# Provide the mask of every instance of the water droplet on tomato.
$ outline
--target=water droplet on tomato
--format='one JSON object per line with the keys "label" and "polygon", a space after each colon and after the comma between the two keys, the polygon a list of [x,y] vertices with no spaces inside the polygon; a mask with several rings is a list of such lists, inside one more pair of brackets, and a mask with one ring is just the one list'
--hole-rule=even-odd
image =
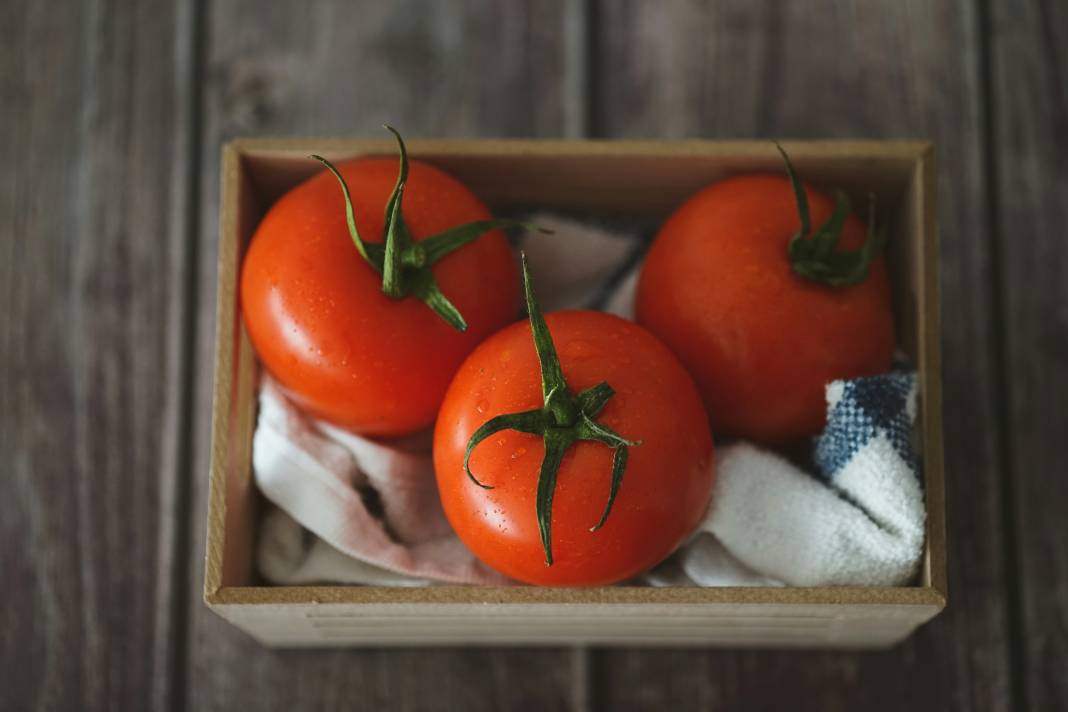
{"label": "water droplet on tomato", "polygon": [[511,459],[515,460],[520,458],[527,453],[527,448],[523,447],[518,447],[511,455]]}
{"label": "water droplet on tomato", "polygon": [[476,402],[475,407],[477,413],[481,415],[485,413],[488,407],[488,403],[485,399],[481,399]]}
{"label": "water droplet on tomato", "polygon": [[575,339],[565,344],[561,350],[561,354],[566,358],[573,360],[586,360],[600,355],[600,349],[592,343],[583,339]]}

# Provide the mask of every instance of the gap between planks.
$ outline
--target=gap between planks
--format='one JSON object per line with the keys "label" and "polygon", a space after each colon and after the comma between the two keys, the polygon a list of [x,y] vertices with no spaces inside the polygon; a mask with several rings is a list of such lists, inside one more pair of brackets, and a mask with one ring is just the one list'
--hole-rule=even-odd
{"label": "gap between planks", "polygon": [[196,385],[197,317],[200,298],[198,269],[200,246],[201,144],[203,119],[203,81],[207,43],[206,0],[194,0],[179,6],[176,27],[179,78],[178,82],[184,103],[183,134],[179,139],[179,150],[185,154],[185,175],[176,190],[172,223],[183,238],[179,283],[182,294],[173,302],[179,305],[179,313],[172,316],[180,355],[177,360],[179,392],[176,421],[174,490],[170,495],[175,514],[175,525],[170,544],[171,580],[177,589],[172,597],[170,628],[174,637],[168,642],[170,667],[164,681],[156,681],[157,708],[179,712],[185,709],[190,681],[189,661],[192,595],[189,584],[193,562],[191,529],[193,480],[196,476],[193,434]]}

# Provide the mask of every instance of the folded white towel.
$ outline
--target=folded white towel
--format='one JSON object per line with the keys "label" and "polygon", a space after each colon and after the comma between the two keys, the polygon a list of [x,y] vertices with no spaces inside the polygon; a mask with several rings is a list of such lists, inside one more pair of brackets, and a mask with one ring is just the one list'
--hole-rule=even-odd
{"label": "folded white towel", "polygon": [[[915,572],[922,551],[925,511],[909,440],[915,415],[915,378],[907,373],[830,384],[828,428],[816,442],[815,459],[821,477],[810,475],[777,455],[740,442],[717,449],[717,479],[708,515],[690,541],[665,562],[635,582],[651,585],[891,585],[907,583]],[[261,522],[257,564],[265,579],[281,584],[324,582],[402,586],[439,582],[501,584],[509,581],[476,560],[451,531],[438,501],[427,437],[390,447],[317,422],[292,405],[267,377],[261,384],[259,417],[253,445],[253,467],[257,486],[275,506]],[[540,291],[552,307],[587,306],[605,292],[606,283],[640,247],[640,240],[553,215],[536,215],[531,220],[556,231],[523,241]],[[632,271],[610,297],[604,309],[629,317],[637,275]],[[582,247],[582,260],[575,261],[577,245]]]}

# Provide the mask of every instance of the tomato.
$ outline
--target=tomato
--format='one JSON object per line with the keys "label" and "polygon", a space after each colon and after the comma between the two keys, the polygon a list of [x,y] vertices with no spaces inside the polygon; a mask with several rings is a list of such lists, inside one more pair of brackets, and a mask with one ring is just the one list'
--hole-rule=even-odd
{"label": "tomato", "polygon": [[[839,200],[840,240],[825,264],[790,260],[792,238],[798,231],[800,207],[790,179],[771,175],[747,175],[722,180],[700,191],[677,209],[659,231],[642,267],[636,299],[636,320],[663,340],[677,354],[698,383],[714,432],[772,443],[786,443],[819,433],[825,422],[825,385],[832,380],[870,375],[889,370],[895,346],[890,287],[883,258],[877,255],[877,236],[866,236],[864,224],[848,211],[848,201]],[[813,225],[823,224],[836,210],[836,202],[810,186],[804,187]],[[799,272],[838,275],[838,282],[856,282],[833,287],[802,276]],[[797,241],[802,251],[816,246],[811,239]]]}
{"label": "tomato", "polygon": [[[392,437],[430,427],[454,372],[479,341],[514,320],[518,312],[518,276],[510,248],[500,231],[490,231],[420,272],[413,269],[408,276],[425,291],[434,279],[440,292],[466,320],[466,331],[459,331],[414,294],[399,299],[385,295],[383,275],[362,256],[347,228],[345,197],[337,179],[325,170],[285,194],[266,214],[253,237],[244,260],[241,285],[241,302],[249,336],[264,367],[302,407],[319,417],[362,434]],[[490,212],[462,183],[430,164],[411,160],[399,214],[415,245],[461,223],[488,220]],[[382,235],[387,226],[384,211],[399,174],[396,159],[368,158],[343,163],[338,169],[350,191],[356,226],[368,249],[382,258]]]}
{"label": "tomato", "polygon": [[[434,434],[434,461],[441,500],[452,527],[473,553],[493,568],[520,581],[542,585],[603,585],[630,578],[652,567],[679,546],[698,525],[708,505],[713,481],[713,444],[702,404],[690,375],[662,343],[638,325],[603,312],[566,311],[549,314],[543,322],[558,350],[560,372],[569,389],[568,399],[597,386],[610,395],[601,409],[591,408],[599,427],[615,436],[616,449],[602,441],[580,440],[565,449],[557,473],[546,524],[551,523],[551,536],[544,537],[540,529],[538,500],[543,466],[552,437],[506,429],[494,432],[491,419],[518,411],[535,419],[548,413],[531,326],[521,321],[499,332],[480,345],[461,366],[446,394]],[[624,454],[617,495],[608,509],[620,449]],[[465,474],[464,457],[471,441],[470,465],[473,477],[491,489],[483,489]],[[485,439],[472,438],[486,423],[491,426]],[[559,432],[554,421],[538,430]]]}

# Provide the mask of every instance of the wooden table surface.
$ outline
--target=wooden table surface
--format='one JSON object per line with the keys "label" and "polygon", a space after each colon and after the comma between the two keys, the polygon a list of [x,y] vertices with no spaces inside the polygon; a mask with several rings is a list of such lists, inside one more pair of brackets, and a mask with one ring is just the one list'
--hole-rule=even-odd
{"label": "wooden table surface", "polygon": [[[353,2],[6,0],[0,4],[0,401],[0,709],[539,709],[811,708],[821,710],[1068,710],[1068,219],[1068,4],[1061,0],[719,0],[705,3],[540,0],[536,2]],[[893,651],[874,653],[744,652],[711,650],[555,649],[270,652],[207,612],[200,600],[206,492],[220,142],[237,135],[379,135],[386,120],[413,136],[719,137],[919,137],[937,142],[942,243],[950,604],[944,614]]]}

